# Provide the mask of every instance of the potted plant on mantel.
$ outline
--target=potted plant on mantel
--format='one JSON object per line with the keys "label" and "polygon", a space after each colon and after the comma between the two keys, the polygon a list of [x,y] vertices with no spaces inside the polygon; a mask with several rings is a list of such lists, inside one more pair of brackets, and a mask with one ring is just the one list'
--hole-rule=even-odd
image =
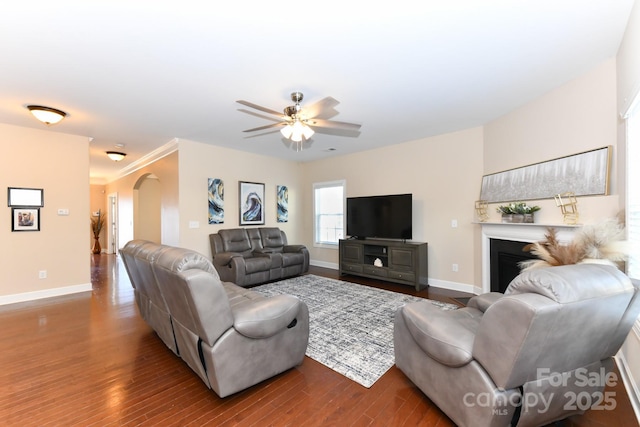
{"label": "potted plant on mantel", "polygon": [[500,206],[496,210],[502,214],[502,223],[534,223],[534,213],[540,210],[540,206],[530,206],[523,202],[513,202],[508,205]]}
{"label": "potted plant on mantel", "polygon": [[92,250],[92,254],[97,254],[101,253],[101,248],[99,240],[100,234],[103,228],[105,223],[105,219],[102,215],[100,210],[98,210],[97,215],[91,217],[91,226],[94,238],[94,242]]}

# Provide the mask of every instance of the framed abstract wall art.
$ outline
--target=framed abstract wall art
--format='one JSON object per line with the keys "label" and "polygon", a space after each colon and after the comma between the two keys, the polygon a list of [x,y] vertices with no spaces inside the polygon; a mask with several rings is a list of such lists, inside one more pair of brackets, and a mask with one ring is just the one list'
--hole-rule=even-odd
{"label": "framed abstract wall art", "polygon": [[240,181],[239,184],[239,207],[240,216],[239,221],[240,225],[261,225],[265,224],[264,205],[265,183],[245,182]]}
{"label": "framed abstract wall art", "polygon": [[220,179],[208,178],[208,224],[220,224],[224,223],[224,182]]}
{"label": "framed abstract wall art", "polygon": [[556,194],[571,192],[578,196],[605,195],[609,194],[609,178],[612,146],[608,146],[596,149],[493,174],[483,176],[482,180],[480,200],[492,203],[554,198]]}
{"label": "framed abstract wall art", "polygon": [[277,185],[276,189],[277,205],[277,223],[284,223],[288,222],[288,213],[289,215],[288,206],[288,187],[283,185]]}

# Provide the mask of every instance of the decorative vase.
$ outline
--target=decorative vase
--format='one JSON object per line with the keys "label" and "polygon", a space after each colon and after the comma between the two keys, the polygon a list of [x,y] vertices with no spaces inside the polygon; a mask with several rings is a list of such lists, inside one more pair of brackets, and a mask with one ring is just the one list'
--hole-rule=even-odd
{"label": "decorative vase", "polygon": [[502,214],[502,223],[510,223],[514,222],[513,219],[514,214]]}
{"label": "decorative vase", "polygon": [[101,252],[101,246],[99,240],[99,238],[94,238],[94,242],[92,250],[93,255],[94,254],[100,254]]}
{"label": "decorative vase", "polygon": [[528,213],[530,214],[524,214],[524,223],[534,223],[534,217],[533,213]]}

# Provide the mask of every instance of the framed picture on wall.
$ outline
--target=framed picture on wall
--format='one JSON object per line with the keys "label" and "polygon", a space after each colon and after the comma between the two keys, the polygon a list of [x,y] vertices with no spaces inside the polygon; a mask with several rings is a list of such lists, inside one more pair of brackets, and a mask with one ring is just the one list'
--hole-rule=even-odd
{"label": "framed picture on wall", "polygon": [[220,224],[224,223],[224,182],[220,179],[208,178],[208,224]]}
{"label": "framed picture on wall", "polygon": [[283,185],[277,185],[276,193],[277,199],[277,223],[284,223],[288,222],[288,187]]}
{"label": "framed picture on wall", "polygon": [[12,232],[27,231],[40,231],[40,221],[39,208],[23,207],[14,207],[12,210]]}
{"label": "framed picture on wall", "polygon": [[44,207],[43,189],[27,188],[8,187],[8,207]]}
{"label": "framed picture on wall", "polygon": [[240,217],[239,219],[240,225],[261,225],[265,224],[264,207],[265,183],[244,182],[240,181],[239,184],[239,207]]}

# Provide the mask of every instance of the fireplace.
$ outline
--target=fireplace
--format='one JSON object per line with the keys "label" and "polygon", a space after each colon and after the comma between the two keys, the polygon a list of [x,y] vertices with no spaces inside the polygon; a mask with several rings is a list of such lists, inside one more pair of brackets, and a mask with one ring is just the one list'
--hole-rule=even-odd
{"label": "fireplace", "polygon": [[[573,240],[574,233],[581,226],[577,225],[559,225],[532,223],[527,224],[507,223],[481,223],[482,231],[482,290],[478,289],[478,293],[486,293],[492,291],[492,276],[502,277],[498,292],[503,292],[507,285],[519,272],[518,262],[531,254],[521,251],[522,247],[529,243],[543,240],[548,227],[554,228],[557,232],[558,241],[566,243]],[[493,240],[507,241],[510,247],[506,249],[502,248],[499,250],[503,254],[498,257],[507,263],[503,266],[492,266],[491,260],[492,244]]]}
{"label": "fireplace", "polygon": [[524,247],[531,242],[526,242],[496,239],[490,239],[490,290],[493,292],[499,292],[504,293],[509,284],[521,271],[519,264],[522,261],[530,259],[537,259],[537,257],[529,252],[524,251]]}

